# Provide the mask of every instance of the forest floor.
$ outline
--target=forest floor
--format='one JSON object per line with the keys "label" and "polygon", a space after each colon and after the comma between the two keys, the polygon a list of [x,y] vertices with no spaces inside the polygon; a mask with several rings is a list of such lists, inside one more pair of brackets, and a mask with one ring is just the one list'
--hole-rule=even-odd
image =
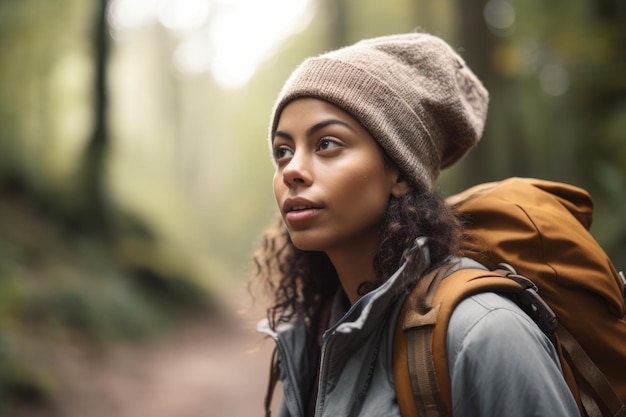
{"label": "forest floor", "polygon": [[242,417],[263,415],[263,401],[268,378],[269,362],[273,343],[255,332],[252,320],[239,312],[250,297],[239,289],[227,296],[216,317],[185,323],[155,343],[115,346],[103,352],[96,353],[70,344],[59,345],[52,354],[57,367],[63,373],[54,409],[26,406],[12,412],[11,417],[179,417]]}

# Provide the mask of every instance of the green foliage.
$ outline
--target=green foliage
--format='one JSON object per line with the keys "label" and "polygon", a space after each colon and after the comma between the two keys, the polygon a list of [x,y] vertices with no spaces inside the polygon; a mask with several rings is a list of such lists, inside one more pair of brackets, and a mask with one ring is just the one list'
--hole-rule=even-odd
{"label": "green foliage", "polygon": [[0,173],[5,174],[18,170],[22,179],[44,194],[52,189],[63,190],[72,183],[71,168],[76,162],[74,158],[85,140],[85,135],[90,128],[89,94],[90,64],[88,60],[91,18],[93,7],[92,3],[73,0],[54,0],[43,2],[32,0],[9,0],[0,2],[0,37],[3,41],[0,50],[0,128]]}
{"label": "green foliage", "polygon": [[16,403],[42,403],[50,400],[50,395],[54,390],[54,383],[48,369],[49,365],[36,351],[33,343],[24,343],[12,334],[0,331],[0,415],[4,415],[7,409]]}
{"label": "green foliage", "polygon": [[17,402],[47,401],[54,394],[59,375],[53,363],[49,363],[47,350],[58,341],[72,340],[76,343],[102,348],[121,341],[148,341],[161,334],[187,313],[204,314],[210,311],[212,301],[204,289],[185,278],[169,277],[146,265],[142,267],[121,262],[114,255],[109,246],[98,238],[68,229],[59,219],[39,209],[27,191],[4,188],[0,191],[0,406]]}

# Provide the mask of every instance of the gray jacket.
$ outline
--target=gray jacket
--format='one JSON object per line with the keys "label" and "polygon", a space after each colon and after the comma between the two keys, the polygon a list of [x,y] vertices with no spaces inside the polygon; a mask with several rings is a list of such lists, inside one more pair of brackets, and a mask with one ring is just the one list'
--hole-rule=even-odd
{"label": "gray jacket", "polygon": [[[480,417],[579,416],[576,404],[561,374],[560,366],[553,345],[529,317],[514,302],[494,293],[484,293],[466,299],[456,308],[449,325],[447,345],[455,417]],[[397,297],[397,287],[404,284],[403,265],[384,285],[364,296],[347,311],[338,312],[340,303],[335,303],[332,315],[339,319],[324,333],[315,417],[385,417],[400,416],[393,377],[393,343],[395,323],[403,300]],[[278,350],[283,390],[283,401],[278,417],[302,417],[306,415],[305,407],[315,383],[316,370],[308,358],[304,323],[300,321],[280,328],[276,333],[267,327],[267,322],[261,322],[258,329],[275,340]],[[463,259],[462,266],[477,265],[468,259]]]}

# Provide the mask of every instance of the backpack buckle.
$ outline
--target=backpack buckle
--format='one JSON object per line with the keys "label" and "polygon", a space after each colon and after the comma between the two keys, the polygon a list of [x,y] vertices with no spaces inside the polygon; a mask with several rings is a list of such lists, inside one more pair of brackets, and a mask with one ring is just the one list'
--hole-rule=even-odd
{"label": "backpack buckle", "polygon": [[525,313],[529,315],[542,331],[553,341],[555,341],[555,334],[558,324],[555,313],[538,293],[538,288],[531,280],[524,276],[517,273],[511,265],[504,263],[498,265],[501,269],[498,271],[508,278],[513,280],[519,284],[524,288],[520,293],[516,294],[517,304],[523,309]]}
{"label": "backpack buckle", "polygon": [[517,295],[521,307],[537,324],[544,333],[552,340],[554,340],[556,330],[558,326],[556,315],[546,302],[539,295],[536,291],[529,288],[527,288]]}

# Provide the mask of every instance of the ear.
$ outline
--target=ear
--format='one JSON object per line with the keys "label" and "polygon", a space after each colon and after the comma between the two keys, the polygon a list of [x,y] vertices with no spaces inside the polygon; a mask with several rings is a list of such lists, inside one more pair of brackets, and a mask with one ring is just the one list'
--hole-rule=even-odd
{"label": "ear", "polygon": [[409,184],[405,179],[402,173],[398,172],[396,175],[395,181],[392,186],[391,191],[392,196],[399,197],[407,193],[410,189]]}

